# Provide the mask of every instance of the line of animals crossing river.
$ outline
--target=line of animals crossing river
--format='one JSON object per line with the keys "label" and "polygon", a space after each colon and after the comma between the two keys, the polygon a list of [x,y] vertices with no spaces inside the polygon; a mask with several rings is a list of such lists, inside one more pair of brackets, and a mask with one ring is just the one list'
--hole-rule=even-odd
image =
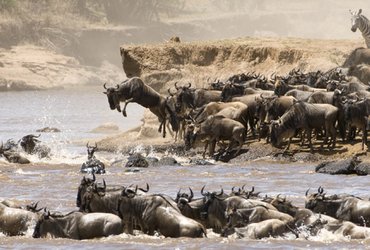
{"label": "line of animals crossing river", "polygon": [[69,238],[79,240],[123,234],[144,234],[171,237],[206,237],[210,232],[221,237],[230,237],[256,239],[260,239],[268,237],[290,237],[306,239],[319,234],[323,231],[329,232],[335,235],[349,237],[353,239],[364,239],[370,237],[370,201],[366,199],[347,194],[339,194],[327,195],[323,188],[319,187],[316,192],[312,192],[308,189],[305,194],[305,207],[298,207],[281,194],[274,197],[264,195],[252,188],[248,189],[244,186],[240,187],[232,187],[230,193],[221,189],[217,191],[208,191],[204,185],[200,191],[200,197],[196,198],[193,190],[189,187],[188,191],[178,191],[175,198],[165,194],[156,194],[150,193],[150,187],[147,183],[145,188],[132,185],[126,186],[106,184],[105,180],[99,183],[93,173],[92,178],[84,176],[77,190],[76,206],[80,209],[64,214],[41,207],[38,202],[23,207],[15,206],[12,202],[5,200],[0,203],[0,231],[7,236],[25,235],[30,229],[34,238],[46,237]]}

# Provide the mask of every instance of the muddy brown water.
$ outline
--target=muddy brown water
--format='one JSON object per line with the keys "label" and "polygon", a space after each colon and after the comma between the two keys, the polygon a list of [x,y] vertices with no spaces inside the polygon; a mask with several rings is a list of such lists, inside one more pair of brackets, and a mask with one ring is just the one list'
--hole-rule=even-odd
{"label": "muddy brown water", "polygon": [[[25,204],[35,201],[53,211],[67,212],[75,210],[77,188],[83,175],[79,171],[82,162],[86,160],[85,148],[71,143],[73,138],[87,138],[97,136],[88,131],[104,122],[113,121],[123,129],[139,124],[143,109],[134,105],[128,107],[128,114],[136,112],[138,117],[124,118],[119,114],[109,110],[106,98],[99,89],[87,90],[48,92],[0,93],[1,100],[7,101],[0,111],[0,131],[1,140],[33,132],[45,125],[56,126],[52,121],[59,121],[62,134],[43,134],[44,142],[52,147],[53,156],[48,160],[31,159],[33,163],[27,165],[9,164],[0,158],[0,199],[9,199],[19,204]],[[315,164],[302,162],[285,164],[271,161],[260,161],[246,162],[240,165],[220,164],[209,166],[189,166],[189,159],[174,156],[184,166],[171,166],[151,167],[135,173],[125,171],[123,165],[127,156],[102,152],[98,152],[97,157],[106,163],[107,173],[96,178],[100,182],[104,179],[108,184],[121,185],[135,184],[142,186],[149,182],[151,193],[165,193],[175,198],[177,191],[181,188],[186,191],[189,186],[193,189],[196,197],[200,197],[200,188],[206,184],[206,190],[216,191],[222,188],[228,193],[233,186],[241,186],[245,184],[247,189],[253,187],[263,195],[284,195],[296,205],[304,206],[304,194],[308,188],[315,192],[320,185],[330,194],[347,193],[366,198],[370,196],[369,188],[370,180],[365,176],[334,176],[314,173]],[[17,249],[93,249],[97,248],[108,249],[198,249],[202,248],[213,249],[241,248],[258,249],[272,248],[276,249],[323,248],[328,249],[369,248],[370,240],[356,241],[324,232],[315,237],[297,239],[292,235],[275,239],[271,238],[260,240],[238,239],[234,237],[222,238],[208,230],[208,238],[198,239],[179,238],[175,239],[144,235],[139,233],[135,236],[123,234],[99,239],[77,241],[68,239],[32,239],[32,227],[25,236],[9,237],[0,234],[0,248]],[[32,101],[26,112],[18,101],[23,98]],[[49,105],[62,105],[67,100],[64,109],[54,111]],[[122,158],[122,163],[110,164]],[[87,106],[88,100],[95,100]],[[158,156],[155,151],[151,156]],[[28,117],[32,121],[26,123]]]}

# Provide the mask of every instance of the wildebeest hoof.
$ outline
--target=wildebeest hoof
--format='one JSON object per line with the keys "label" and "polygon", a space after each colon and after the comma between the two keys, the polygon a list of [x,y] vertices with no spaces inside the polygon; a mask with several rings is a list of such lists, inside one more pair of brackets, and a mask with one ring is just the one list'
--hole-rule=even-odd
{"label": "wildebeest hoof", "polygon": [[127,117],[127,114],[125,110],[123,110],[122,113],[124,117]]}

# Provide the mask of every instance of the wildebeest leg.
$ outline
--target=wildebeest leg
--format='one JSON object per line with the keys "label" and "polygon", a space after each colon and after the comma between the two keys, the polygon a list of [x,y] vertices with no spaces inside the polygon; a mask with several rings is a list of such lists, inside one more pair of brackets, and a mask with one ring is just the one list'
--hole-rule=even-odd
{"label": "wildebeest leg", "polygon": [[362,129],[362,150],[364,150],[364,149],[365,143],[367,147],[367,133],[366,124]]}
{"label": "wildebeest leg", "polygon": [[216,139],[214,139],[210,141],[211,145],[210,143],[209,153],[210,157],[213,157],[215,150],[216,143]]}
{"label": "wildebeest leg", "polygon": [[205,144],[203,155],[203,158],[205,158],[206,152],[209,142],[209,140],[207,140]]}
{"label": "wildebeest leg", "polygon": [[308,139],[309,144],[310,152],[313,153],[312,138],[312,133],[311,129],[307,129],[307,133]]}
{"label": "wildebeest leg", "polygon": [[129,103],[135,98],[129,98],[131,99],[127,99],[125,102],[124,107],[122,111],[123,116],[126,117],[127,117],[126,108],[126,107],[128,104]]}

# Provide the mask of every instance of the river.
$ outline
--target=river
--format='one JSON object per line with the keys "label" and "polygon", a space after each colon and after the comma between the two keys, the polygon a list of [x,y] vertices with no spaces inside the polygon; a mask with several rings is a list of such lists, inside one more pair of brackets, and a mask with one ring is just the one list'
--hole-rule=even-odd
{"label": "river", "polygon": [[[102,88],[95,87],[89,88],[85,87],[75,89],[25,92],[8,92],[0,93],[0,140],[5,141],[10,138],[17,140],[27,134],[37,134],[36,130],[47,126],[60,128],[61,133],[42,133],[40,140],[52,148],[52,159],[42,160],[32,157],[32,164],[22,165],[8,163],[0,158],[1,199],[9,199],[20,204],[26,204],[35,201],[53,211],[69,212],[75,209],[77,189],[83,174],[79,173],[80,166],[86,159],[86,147],[77,142],[82,139],[91,138],[101,138],[108,135],[92,133],[91,130],[104,123],[111,122],[118,125],[121,131],[138,126],[143,114],[143,108],[135,104],[129,104],[127,109],[128,117],[124,118],[120,113],[110,110]],[[269,195],[282,194],[299,206],[304,206],[304,194],[309,187],[314,192],[321,184],[328,194],[347,193],[362,197],[369,198],[369,178],[365,176],[334,176],[314,173],[314,164],[304,162],[285,164],[262,161],[247,162],[239,166],[228,164],[218,164],[210,166],[190,166],[187,159],[174,156],[184,166],[162,167],[151,167],[135,173],[126,172],[122,164],[109,164],[128,156],[97,151],[96,156],[107,164],[107,173],[96,178],[102,183],[103,177],[108,184],[127,185],[131,184],[143,186],[148,182],[152,193],[164,193],[175,197],[179,188],[186,189],[190,186],[194,191],[195,197],[199,197],[201,187],[206,184],[206,190],[216,191],[222,188],[228,193],[233,186],[241,186],[245,184],[247,189],[254,186],[256,191]],[[326,233],[307,239],[296,239],[291,235],[284,238],[257,240],[222,238],[210,231],[207,239],[174,239],[143,235],[131,236],[125,234],[99,239],[78,241],[65,239],[32,239],[32,230],[24,236],[10,237],[0,235],[0,248],[23,249],[94,249],[98,248],[111,249],[123,248],[128,249],[146,249],[150,248],[163,249],[222,249],[235,248],[262,249],[271,248],[276,249],[323,248],[365,248],[370,244],[370,240],[356,241]]]}

